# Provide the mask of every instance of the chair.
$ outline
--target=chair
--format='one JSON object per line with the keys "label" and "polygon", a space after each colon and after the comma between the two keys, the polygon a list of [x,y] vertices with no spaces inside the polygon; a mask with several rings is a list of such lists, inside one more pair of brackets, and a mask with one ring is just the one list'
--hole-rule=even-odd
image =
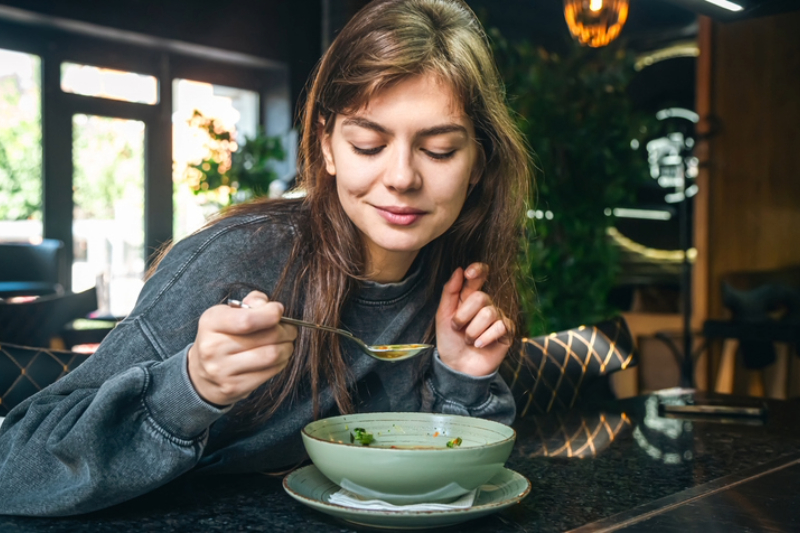
{"label": "chair", "polygon": [[5,417],[12,408],[30,396],[59,379],[85,361],[90,356],[66,351],[54,350],[21,346],[5,343],[0,343],[0,417]]}
{"label": "chair", "polygon": [[788,396],[787,384],[789,380],[790,352],[800,341],[800,268],[796,267],[781,270],[730,274],[723,280],[722,287],[723,302],[732,314],[729,320],[707,320],[703,327],[703,334],[708,341],[723,340],[723,351],[716,378],[715,392],[734,393],[737,370],[737,354],[747,382],[747,394],[754,396],[767,396],[784,399]]}
{"label": "chair", "polygon": [[508,357],[499,370],[510,387],[517,404],[518,416],[525,416],[529,413],[546,413],[556,409],[569,409],[581,401],[598,401],[614,397],[609,384],[609,374],[638,364],[632,338],[624,319],[619,317],[594,326],[584,326],[561,332],[539,337],[522,339],[515,357]]}
{"label": "chair", "polygon": [[40,244],[33,244],[25,242],[6,242],[0,243],[0,298],[9,298],[15,296],[24,296],[54,294],[59,294],[63,292],[64,282],[63,272],[66,267],[63,244],[60,240],[44,239]]}
{"label": "chair", "polygon": [[34,300],[16,303],[4,302],[0,301],[0,343],[10,343],[19,345],[48,348],[52,337],[58,335],[64,326],[72,320],[84,317],[91,312],[97,309],[97,290],[93,288],[82,292],[43,296]]}

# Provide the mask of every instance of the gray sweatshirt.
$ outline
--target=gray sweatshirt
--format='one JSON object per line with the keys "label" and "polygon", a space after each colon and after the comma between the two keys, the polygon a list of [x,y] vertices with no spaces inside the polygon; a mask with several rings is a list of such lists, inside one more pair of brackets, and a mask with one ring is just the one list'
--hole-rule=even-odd
{"label": "gray sweatshirt", "polygon": [[[186,355],[195,337],[199,316],[208,308],[223,302],[233,281],[260,287],[269,294],[287,261],[295,233],[289,220],[282,223],[263,215],[228,219],[177,243],[144,286],[134,311],[108,335],[95,354],[64,378],[24,401],[9,413],[0,429],[0,514],[53,516],[83,513],[113,505],[152,490],[189,471],[204,473],[228,473],[272,470],[290,466],[305,458],[299,430],[313,419],[311,395],[301,393],[295,402],[286,402],[275,415],[260,426],[243,431],[230,410],[217,408],[199,397],[188,376]],[[510,424],[516,411],[509,389],[498,374],[477,378],[448,369],[435,352],[428,356],[422,387],[415,387],[415,359],[395,363],[373,360],[343,340],[342,349],[355,383],[353,389],[357,411],[426,411],[484,417]],[[342,325],[371,345],[420,341],[433,318],[439,302],[424,297],[424,265],[418,263],[402,282],[385,284],[366,282],[348,302],[342,314]],[[322,416],[336,414],[331,391],[324,387],[319,398]],[[241,261],[242,252],[263,249],[263,261],[257,264]]]}

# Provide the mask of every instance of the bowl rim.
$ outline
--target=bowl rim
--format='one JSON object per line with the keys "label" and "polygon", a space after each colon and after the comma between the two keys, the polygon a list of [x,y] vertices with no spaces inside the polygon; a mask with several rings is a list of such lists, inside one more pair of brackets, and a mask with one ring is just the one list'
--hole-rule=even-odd
{"label": "bowl rim", "polygon": [[[515,442],[517,434],[516,430],[512,427],[503,423],[481,418],[461,415],[440,413],[410,412],[377,412],[373,413],[355,413],[321,418],[308,423],[301,429],[301,435],[305,438],[330,445],[355,447],[367,450],[390,450],[395,453],[402,452],[412,453],[425,451],[429,452],[434,451],[446,451],[450,453],[462,451],[463,452],[480,448],[493,447],[503,445],[510,441]],[[510,430],[512,435],[504,439],[487,444],[478,446],[470,446],[463,448],[458,447],[450,448],[445,447],[441,448],[437,447],[411,448],[389,448],[391,447],[357,445],[353,443],[345,442],[337,442],[313,436],[307,431],[308,427],[321,421],[344,418],[349,416],[368,415],[377,415],[380,414],[386,414],[390,415],[405,414],[417,414],[441,416],[451,418],[455,418],[472,420],[477,418],[481,421],[499,425]]]}

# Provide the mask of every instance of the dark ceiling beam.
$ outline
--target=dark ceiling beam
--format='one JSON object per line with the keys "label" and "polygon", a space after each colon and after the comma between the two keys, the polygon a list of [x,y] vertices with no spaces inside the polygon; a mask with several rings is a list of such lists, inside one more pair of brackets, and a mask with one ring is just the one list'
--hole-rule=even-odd
{"label": "dark ceiling beam", "polygon": [[102,26],[96,24],[44,14],[8,6],[0,5],[0,19],[32,26],[61,30],[68,33],[98,38],[114,42],[176,53],[243,66],[259,68],[283,68],[282,63],[268,59],[240,52],[215,48],[199,44],[164,38],[121,29]]}

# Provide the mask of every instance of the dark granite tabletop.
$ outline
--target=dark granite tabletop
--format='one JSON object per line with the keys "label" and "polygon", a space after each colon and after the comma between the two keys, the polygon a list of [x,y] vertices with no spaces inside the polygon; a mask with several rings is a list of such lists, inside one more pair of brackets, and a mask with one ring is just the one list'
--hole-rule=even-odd
{"label": "dark granite tabletop", "polygon": [[[437,531],[444,533],[459,531],[480,532],[553,532],[570,530],[740,472],[800,454],[800,401],[768,401],[767,420],[693,420],[670,418],[660,415],[656,395],[609,403],[598,408],[529,417],[517,421],[518,440],[507,466],[529,478],[533,486],[530,495],[519,504],[493,515]],[[44,519],[0,516],[0,533],[27,532],[190,532],[289,531],[322,532],[365,531],[363,527],[353,526],[317,512],[290,498],[282,489],[281,478],[256,474],[224,477],[185,477],[152,493],[103,511],[77,517]],[[782,488],[797,493],[795,487]]]}

